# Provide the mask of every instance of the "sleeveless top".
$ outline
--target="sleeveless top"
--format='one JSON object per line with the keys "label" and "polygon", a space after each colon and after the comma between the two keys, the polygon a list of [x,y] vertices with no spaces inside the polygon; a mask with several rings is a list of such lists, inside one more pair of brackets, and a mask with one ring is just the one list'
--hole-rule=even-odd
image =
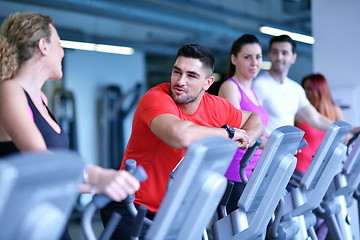
{"label": "sleeveless top", "polygon": [[[28,104],[32,112],[33,118],[36,125],[41,133],[43,137],[47,147],[49,150],[54,149],[68,149],[69,145],[68,138],[65,132],[60,128],[60,133],[57,133],[48,123],[42,116],[38,110],[35,106],[27,92],[24,90],[25,94],[27,98]],[[16,145],[11,141],[6,142],[0,142],[0,157],[3,157],[12,154],[20,152]],[[49,114],[53,120],[57,123],[56,119],[54,117],[44,102],[43,102]]]}
{"label": "sleeveless top", "polygon": [[[234,80],[234,79],[230,78],[226,81],[231,81],[236,84],[241,95],[240,108],[246,111],[253,112],[259,115],[264,125],[266,126],[268,122],[268,115],[266,111],[262,106],[254,104],[248,97],[239,84]],[[239,173],[240,161],[244,155],[247,149],[238,149],[231,162],[225,175],[225,177],[229,180],[237,182],[242,182]],[[245,170],[246,178],[250,178],[252,172],[255,167],[260,156],[262,152],[262,149],[258,149],[251,160],[250,160],[249,164]],[[257,100],[258,100],[255,92],[251,89],[253,92]]]}
{"label": "sleeveless top", "polygon": [[302,151],[297,153],[296,158],[297,156],[297,161],[296,170],[303,172],[305,172],[307,169],[309,165],[312,160],[313,156],[316,152],[322,141],[326,133],[325,131],[321,131],[310,126],[307,122],[303,121],[299,125],[295,126],[297,127],[305,132],[304,137],[304,138],[307,142],[309,144],[301,149],[301,150]]}

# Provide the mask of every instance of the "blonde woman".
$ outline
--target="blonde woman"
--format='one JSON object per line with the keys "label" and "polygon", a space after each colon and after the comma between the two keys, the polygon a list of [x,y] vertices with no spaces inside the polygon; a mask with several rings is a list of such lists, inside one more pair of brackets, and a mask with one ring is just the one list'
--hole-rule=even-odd
{"label": "blonde woman", "polygon": [[[60,39],[50,17],[34,12],[15,13],[5,20],[0,31],[0,150],[0,157],[20,152],[39,151],[45,152],[54,149],[68,149],[68,143],[67,136],[49,110],[47,104],[47,98],[41,89],[45,82],[50,79],[56,80],[62,78],[62,60],[64,56],[64,51],[60,44]],[[123,199],[128,195],[134,193],[139,187],[139,182],[127,172],[101,168],[96,166],[90,166],[86,168],[87,181],[79,188],[84,192],[88,192],[92,189],[106,194],[114,200],[119,201]],[[65,231],[62,239],[70,239],[69,234]]]}

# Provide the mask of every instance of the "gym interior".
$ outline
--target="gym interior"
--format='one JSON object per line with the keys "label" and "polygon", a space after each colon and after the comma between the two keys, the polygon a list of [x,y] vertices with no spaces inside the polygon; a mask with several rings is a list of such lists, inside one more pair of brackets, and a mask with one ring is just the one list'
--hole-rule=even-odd
{"label": "gym interior", "polygon": [[[268,43],[272,36],[260,31],[260,27],[267,26],[313,37],[314,43],[297,42],[297,59],[289,73],[289,77],[299,83],[308,74],[320,72],[326,75],[334,102],[341,107],[346,121],[335,122],[328,128],[308,170],[301,179],[293,179],[293,174],[296,162],[294,155],[301,145],[304,133],[293,126],[280,127],[271,134],[252,176],[248,181],[241,197],[236,211],[229,213],[224,210],[226,195],[231,188],[223,176],[237,147],[231,140],[220,138],[203,139],[190,146],[172,180],[172,185],[161,204],[157,217],[151,223],[143,216],[141,224],[150,224],[147,239],[317,239],[314,229],[319,215],[327,223],[328,233],[327,239],[360,239],[359,206],[360,139],[354,138],[350,145],[343,144],[352,126],[360,126],[360,85],[357,79],[357,58],[360,54],[358,43],[360,32],[356,27],[360,19],[360,2],[355,0],[344,1],[278,0],[271,1],[201,0],[116,0],[20,0],[0,1],[0,19],[2,23],[11,14],[17,12],[34,11],[51,16],[62,41],[69,42],[91,43],[98,46],[86,51],[64,45],[63,76],[60,80],[47,82],[43,89],[49,101],[49,107],[64,131],[68,134],[70,147],[77,154],[60,152],[51,158],[57,169],[47,164],[43,155],[18,156],[6,160],[6,164],[0,165],[0,235],[0,239],[59,239],[61,228],[67,225],[72,240],[91,239],[109,239],[110,229],[104,228],[100,219],[99,206],[94,194],[79,194],[74,186],[86,165],[98,165],[105,168],[119,169],[131,132],[134,113],[140,98],[151,88],[162,83],[169,82],[174,59],[180,46],[190,43],[198,43],[210,49],[216,60],[214,75],[215,82],[209,92],[217,93],[219,82],[225,79],[229,50],[233,41],[240,36],[247,33],[255,35],[262,44],[263,62],[261,72],[269,70]],[[15,208],[37,189],[32,180],[44,181],[39,174],[47,172],[56,177],[57,182],[44,188],[36,197],[40,201],[53,193],[55,197],[48,201],[58,205],[61,210],[53,210],[44,204],[39,211],[49,212],[42,226],[32,226],[32,219],[39,217],[34,214],[24,222],[22,216],[32,211],[31,207]],[[43,161],[42,170],[33,175],[19,176],[13,180],[12,170],[29,172],[35,167],[21,164],[23,160],[34,161]],[[99,51],[101,45],[121,47],[124,52],[114,53]],[[17,235],[2,235],[6,228],[17,229]],[[16,227],[11,223],[9,214],[19,221]],[[63,192],[63,196],[55,200],[56,191]],[[287,191],[290,182],[293,190]],[[47,227],[50,233],[42,234]],[[187,204],[185,199],[191,199],[191,203]],[[65,158],[71,168],[66,167]]]}

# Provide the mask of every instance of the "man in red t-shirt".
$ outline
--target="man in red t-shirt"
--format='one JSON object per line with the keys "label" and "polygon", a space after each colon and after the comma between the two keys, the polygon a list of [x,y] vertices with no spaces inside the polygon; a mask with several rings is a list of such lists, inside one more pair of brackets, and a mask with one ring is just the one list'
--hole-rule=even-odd
{"label": "man in red t-shirt", "polygon": [[[143,182],[135,197],[135,204],[147,206],[149,218],[157,212],[166,191],[166,187],[170,173],[175,167],[185,154],[186,148],[195,141],[212,136],[221,136],[230,138],[238,142],[240,148],[246,148],[254,143],[264,133],[264,127],[258,115],[237,109],[225,99],[206,93],[214,81],[213,73],[215,60],[209,50],[197,44],[190,44],[180,48],[176,57],[171,76],[171,83],[163,83],[149,90],[141,99],[135,112],[132,127],[132,133],[125,152],[123,163],[128,159],[135,159],[139,165],[143,166],[149,177],[147,181]],[[133,220],[124,204],[113,202],[101,211],[102,218],[105,225],[114,210],[122,215],[121,221],[113,236],[113,239],[129,239],[131,226]],[[147,232],[143,228],[142,236]]]}

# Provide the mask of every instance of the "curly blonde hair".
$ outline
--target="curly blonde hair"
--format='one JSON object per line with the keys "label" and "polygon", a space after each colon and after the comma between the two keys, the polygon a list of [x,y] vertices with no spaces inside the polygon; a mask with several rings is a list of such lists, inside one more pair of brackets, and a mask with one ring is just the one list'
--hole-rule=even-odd
{"label": "curly blonde hair", "polygon": [[1,38],[0,43],[0,65],[0,80],[8,79],[14,77],[18,68],[27,60],[31,58],[38,49],[37,45],[39,40],[43,37],[48,42],[50,42],[51,31],[50,30],[50,25],[52,21],[51,17],[35,12],[25,12],[23,13],[16,13],[8,17],[4,22],[0,30],[0,34]]}
{"label": "curly blonde hair", "polygon": [[0,81],[13,78],[18,68],[17,55],[15,50],[7,40],[6,38],[1,35],[0,36]]}

